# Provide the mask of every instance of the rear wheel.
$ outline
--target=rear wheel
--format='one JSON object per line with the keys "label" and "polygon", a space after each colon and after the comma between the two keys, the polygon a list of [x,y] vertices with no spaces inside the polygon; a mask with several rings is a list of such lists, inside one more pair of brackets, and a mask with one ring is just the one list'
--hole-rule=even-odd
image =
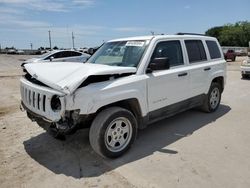
{"label": "rear wheel", "polygon": [[118,107],[111,107],[104,110],[99,113],[94,120],[90,128],[89,138],[91,146],[95,152],[102,156],[112,158],[118,157],[125,153],[130,147],[134,141],[136,137],[137,129],[137,122],[133,114],[129,111],[125,109]]}
{"label": "rear wheel", "polygon": [[208,93],[205,97],[205,98],[202,108],[205,112],[212,112],[216,111],[220,104],[221,98],[221,94],[222,90],[221,85],[215,82],[211,82],[213,83],[211,85]]}

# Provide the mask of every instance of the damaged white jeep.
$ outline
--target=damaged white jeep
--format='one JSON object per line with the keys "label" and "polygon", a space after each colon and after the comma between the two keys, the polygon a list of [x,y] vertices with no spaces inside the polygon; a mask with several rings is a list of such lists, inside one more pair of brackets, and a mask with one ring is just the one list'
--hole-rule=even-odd
{"label": "damaged white jeep", "polygon": [[136,138],[137,130],[145,128],[148,124],[194,107],[200,107],[207,112],[214,112],[219,106],[225,83],[226,73],[226,64],[219,43],[215,38],[197,35],[177,34],[179,35],[163,35],[127,38],[108,41],[84,64],[74,63],[57,63],[25,64],[27,74],[20,79],[21,101],[22,107],[26,110],[28,117],[49,132],[56,138],[74,133],[77,129],[90,127],[89,136],[90,144],[97,153],[105,157],[118,157],[127,151]]}

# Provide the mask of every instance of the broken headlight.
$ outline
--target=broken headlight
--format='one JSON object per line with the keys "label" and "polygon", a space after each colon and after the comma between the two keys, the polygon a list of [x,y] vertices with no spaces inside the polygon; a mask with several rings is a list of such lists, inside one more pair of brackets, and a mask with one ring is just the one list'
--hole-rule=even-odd
{"label": "broken headlight", "polygon": [[51,100],[51,107],[53,111],[60,111],[61,109],[61,102],[59,96],[55,95],[54,95]]}

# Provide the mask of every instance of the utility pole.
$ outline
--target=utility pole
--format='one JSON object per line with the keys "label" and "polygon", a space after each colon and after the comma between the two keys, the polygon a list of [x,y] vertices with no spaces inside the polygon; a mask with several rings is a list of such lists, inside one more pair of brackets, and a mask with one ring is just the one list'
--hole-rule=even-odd
{"label": "utility pole", "polygon": [[50,30],[48,31],[49,35],[49,39],[50,49],[52,49],[51,44],[51,31]]}
{"label": "utility pole", "polygon": [[72,39],[73,49],[75,49],[74,38],[75,40],[74,34],[72,31]]}
{"label": "utility pole", "polygon": [[34,44],[30,43],[31,51],[33,49],[33,45]]}

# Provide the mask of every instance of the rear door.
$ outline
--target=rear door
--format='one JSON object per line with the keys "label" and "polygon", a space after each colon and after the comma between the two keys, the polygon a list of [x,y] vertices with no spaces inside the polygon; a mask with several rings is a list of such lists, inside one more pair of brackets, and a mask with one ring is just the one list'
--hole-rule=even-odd
{"label": "rear door", "polygon": [[191,96],[194,97],[204,93],[207,87],[207,82],[209,75],[210,70],[211,72],[211,67],[208,60],[205,49],[204,45],[204,41],[196,39],[187,39],[189,40],[185,40],[185,44],[189,63],[190,77],[190,83],[191,89],[190,87]]}
{"label": "rear door", "polygon": [[148,73],[148,78],[147,82],[148,90],[148,106],[150,113],[154,118],[154,111],[159,116],[163,115],[163,116],[170,112],[168,108],[169,105],[177,103],[186,99],[190,96],[189,92],[189,88],[190,74],[186,69],[186,65],[183,56],[183,47],[180,40],[169,40],[167,41],[161,41],[156,44],[151,60],[155,58],[162,57],[168,57],[170,64],[170,69],[166,70],[153,71],[152,73]]}

